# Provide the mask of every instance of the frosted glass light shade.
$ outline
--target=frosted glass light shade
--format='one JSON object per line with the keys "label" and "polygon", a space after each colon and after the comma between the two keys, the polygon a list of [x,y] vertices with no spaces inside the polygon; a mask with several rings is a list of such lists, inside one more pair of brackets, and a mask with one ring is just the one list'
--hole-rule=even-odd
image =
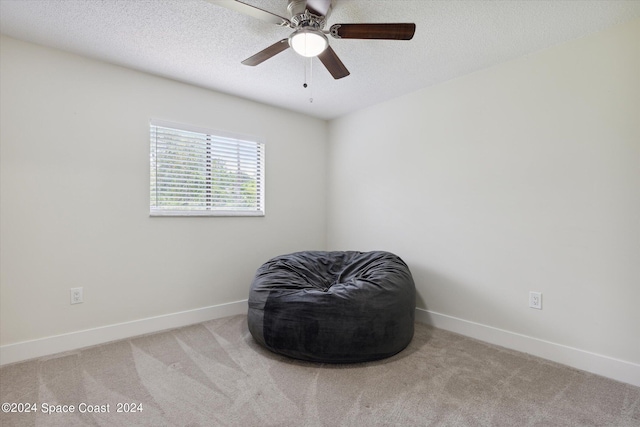
{"label": "frosted glass light shade", "polygon": [[327,37],[320,31],[312,29],[303,28],[296,31],[289,37],[289,43],[296,53],[305,57],[315,57],[324,51],[328,45]]}

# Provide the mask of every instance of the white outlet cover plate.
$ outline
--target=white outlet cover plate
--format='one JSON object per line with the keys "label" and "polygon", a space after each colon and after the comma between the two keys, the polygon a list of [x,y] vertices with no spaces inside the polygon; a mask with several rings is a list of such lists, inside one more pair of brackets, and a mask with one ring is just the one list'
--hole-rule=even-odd
{"label": "white outlet cover plate", "polygon": [[531,291],[529,294],[529,307],[531,308],[538,309],[542,310],[542,294],[541,292],[537,292]]}
{"label": "white outlet cover plate", "polygon": [[71,288],[70,291],[70,303],[73,304],[78,304],[83,302],[83,290],[82,286],[77,288]]}

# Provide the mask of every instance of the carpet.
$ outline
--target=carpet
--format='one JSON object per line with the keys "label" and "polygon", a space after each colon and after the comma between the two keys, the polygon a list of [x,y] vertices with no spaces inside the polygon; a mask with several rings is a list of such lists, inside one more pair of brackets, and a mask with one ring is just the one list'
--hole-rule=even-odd
{"label": "carpet", "polygon": [[640,388],[417,323],[413,340],[405,350],[390,358],[376,362],[342,365],[320,364],[293,360],[272,353],[256,344],[248,331],[246,316],[240,315],[10,365],[0,368],[0,402],[15,403],[14,409],[26,410],[26,403],[37,412],[0,413],[0,425],[5,426],[393,426],[640,426]]}

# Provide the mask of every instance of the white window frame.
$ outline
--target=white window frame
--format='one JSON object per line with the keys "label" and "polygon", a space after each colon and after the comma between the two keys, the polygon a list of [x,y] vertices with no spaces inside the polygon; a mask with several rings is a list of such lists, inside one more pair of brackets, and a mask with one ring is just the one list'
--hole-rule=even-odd
{"label": "white window frame", "polygon": [[[265,215],[265,181],[264,177],[265,153],[265,144],[260,138],[154,119],[150,119],[150,216],[244,216],[253,217]],[[157,184],[162,174],[159,167],[162,157],[162,148],[171,143],[171,138],[159,139],[162,130],[170,130],[181,132],[186,135],[181,142],[190,142],[202,152],[192,158],[204,172],[207,178],[198,177],[203,183],[194,184],[180,183],[182,186],[189,185],[189,192],[205,189],[204,203],[201,194],[193,195],[195,204],[179,206],[161,200],[162,186]],[[223,208],[214,204],[221,202],[212,195],[212,187],[224,181],[217,181],[212,172],[212,159],[216,158],[226,166],[222,169],[232,171],[228,166],[231,159],[238,164],[236,172],[242,170],[246,176],[255,176],[257,195],[255,206]],[[164,193],[169,197],[175,197],[180,193],[176,186],[167,186]],[[248,157],[240,154],[245,147],[250,151],[256,150],[255,160],[249,155]],[[233,146],[237,154],[220,151]],[[163,170],[171,170],[170,160],[166,160]],[[239,181],[234,181],[228,186],[238,189]]]}

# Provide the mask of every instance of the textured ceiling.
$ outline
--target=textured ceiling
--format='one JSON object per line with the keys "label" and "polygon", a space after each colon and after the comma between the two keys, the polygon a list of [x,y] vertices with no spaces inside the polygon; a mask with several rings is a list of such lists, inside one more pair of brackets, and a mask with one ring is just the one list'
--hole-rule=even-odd
{"label": "textured ceiling", "polygon": [[[335,0],[328,24],[341,23],[415,22],[418,27],[412,41],[346,40],[330,39],[330,43],[352,75],[335,81],[317,59],[309,60],[298,56],[290,49],[255,67],[241,65],[241,61],[290,34],[290,29],[276,26],[201,0],[0,0],[0,31],[8,36],[64,50],[169,78],[328,119],[425,87],[439,83],[640,17],[640,1],[541,0],[523,1]],[[286,17],[287,0],[243,0],[245,2]],[[307,89],[302,88],[305,78],[310,85]]]}

